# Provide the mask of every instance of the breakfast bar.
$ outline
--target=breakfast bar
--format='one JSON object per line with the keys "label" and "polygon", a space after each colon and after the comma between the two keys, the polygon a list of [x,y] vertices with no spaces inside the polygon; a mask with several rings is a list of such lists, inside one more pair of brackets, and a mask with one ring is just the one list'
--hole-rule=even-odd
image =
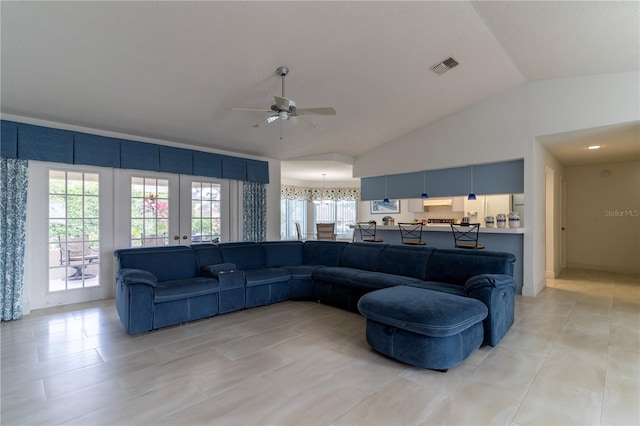
{"label": "breakfast bar", "polygon": [[[485,246],[485,250],[507,252],[512,253],[516,256],[516,260],[514,268],[514,277],[517,287],[517,293],[521,293],[523,282],[523,237],[525,232],[525,228],[492,228],[480,227],[479,232],[479,243]],[[422,240],[426,242],[427,246],[438,248],[454,248],[454,240],[451,228],[448,224],[444,225],[437,224],[423,226]],[[399,226],[381,225],[377,226],[376,236],[381,239],[387,244],[402,244]],[[356,225],[352,225],[355,231],[355,241],[361,241],[360,236]]]}

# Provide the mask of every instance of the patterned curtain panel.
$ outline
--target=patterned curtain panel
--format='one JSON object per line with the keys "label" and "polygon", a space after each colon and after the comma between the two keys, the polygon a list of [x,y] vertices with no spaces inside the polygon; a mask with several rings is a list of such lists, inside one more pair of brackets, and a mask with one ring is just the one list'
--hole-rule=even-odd
{"label": "patterned curtain panel", "polygon": [[347,201],[360,200],[361,195],[360,188],[329,188],[303,187],[287,185],[281,185],[281,197],[285,199],[291,199],[315,201],[329,200],[336,201]]}
{"label": "patterned curtain panel", "polygon": [[243,195],[243,241],[266,241],[266,226],[267,222],[266,218],[267,206],[266,188],[265,184],[254,182],[244,182]]}
{"label": "patterned curtain panel", "polygon": [[28,180],[27,176],[28,164],[27,160],[19,160],[8,158],[0,158],[0,238],[1,242],[0,249],[0,310],[1,320],[14,320],[22,317],[22,299],[24,268],[27,186]]}

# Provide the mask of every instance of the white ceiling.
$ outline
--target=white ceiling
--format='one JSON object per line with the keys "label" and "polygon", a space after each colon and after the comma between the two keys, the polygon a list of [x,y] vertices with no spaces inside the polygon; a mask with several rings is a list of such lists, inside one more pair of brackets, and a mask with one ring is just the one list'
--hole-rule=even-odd
{"label": "white ceiling", "polygon": [[[530,80],[639,70],[639,2],[151,2],[5,2],[1,2],[1,113],[236,152],[285,160],[328,154],[352,158],[502,90]],[[337,116],[307,117],[317,128],[309,132],[284,124],[282,141],[278,122],[264,129],[251,126],[264,118],[263,113],[228,111],[229,107],[268,108],[280,90],[280,80],[274,70],[283,64],[292,69],[286,81],[286,95],[296,101],[299,108],[334,106]],[[427,69],[450,55],[461,64],[440,77]]]}

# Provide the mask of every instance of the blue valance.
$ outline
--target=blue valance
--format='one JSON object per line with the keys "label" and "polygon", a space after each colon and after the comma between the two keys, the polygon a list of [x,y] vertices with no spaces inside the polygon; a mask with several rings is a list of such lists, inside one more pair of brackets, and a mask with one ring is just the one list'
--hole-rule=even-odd
{"label": "blue valance", "polygon": [[47,161],[71,164],[79,164],[185,174],[263,183],[269,183],[269,173],[268,162],[161,145],[107,137],[1,120],[0,151],[2,157],[29,160]]}

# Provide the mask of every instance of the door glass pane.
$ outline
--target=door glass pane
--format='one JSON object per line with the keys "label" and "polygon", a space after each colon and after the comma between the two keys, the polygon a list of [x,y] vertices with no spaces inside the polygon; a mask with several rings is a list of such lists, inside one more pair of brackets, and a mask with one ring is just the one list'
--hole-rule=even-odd
{"label": "door glass pane", "polygon": [[48,217],[49,239],[48,249],[49,279],[49,291],[60,291],[99,286],[99,175],[94,173],[72,172],[52,170],[49,172]]}
{"label": "door glass pane", "polygon": [[169,244],[168,233],[169,204],[168,201],[169,193],[168,180],[164,179],[147,178],[139,177],[131,177],[131,246],[160,246]]}
{"label": "door glass pane", "polygon": [[220,184],[205,182],[192,182],[191,189],[191,239],[193,243],[204,242],[209,242],[216,243],[220,241],[220,204],[221,200],[220,195]]}

